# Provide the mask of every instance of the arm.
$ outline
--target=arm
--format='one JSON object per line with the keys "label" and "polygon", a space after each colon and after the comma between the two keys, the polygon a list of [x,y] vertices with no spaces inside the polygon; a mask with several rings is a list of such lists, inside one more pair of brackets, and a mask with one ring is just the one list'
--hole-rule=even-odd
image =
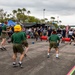
{"label": "arm", "polygon": [[58,43],[60,43],[60,39],[57,35]]}
{"label": "arm", "polygon": [[13,34],[11,37],[11,41],[13,44]]}
{"label": "arm", "polygon": [[49,37],[49,42],[50,44],[51,37]]}

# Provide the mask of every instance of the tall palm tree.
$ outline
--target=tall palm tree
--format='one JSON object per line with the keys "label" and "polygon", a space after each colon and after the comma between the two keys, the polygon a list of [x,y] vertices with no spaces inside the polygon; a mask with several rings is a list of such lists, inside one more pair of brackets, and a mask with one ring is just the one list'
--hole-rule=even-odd
{"label": "tall palm tree", "polygon": [[28,16],[28,22],[29,20],[29,14],[32,13],[28,10],[27,12]]}
{"label": "tall palm tree", "polygon": [[14,15],[15,14],[18,12],[15,10],[12,11]]}
{"label": "tall palm tree", "polygon": [[7,14],[8,19],[10,16],[10,14]]}
{"label": "tall palm tree", "polygon": [[55,17],[51,17],[51,18],[54,22],[55,18]]}
{"label": "tall palm tree", "polygon": [[51,21],[52,20],[51,22],[53,26],[55,18],[55,17],[51,17]]}
{"label": "tall palm tree", "polygon": [[13,17],[16,17],[17,10],[13,10],[12,13],[13,11]]}
{"label": "tall palm tree", "polygon": [[31,12],[28,10],[28,12],[27,10],[28,17]]}
{"label": "tall palm tree", "polygon": [[22,11],[19,7],[17,11],[19,12],[17,13],[22,13]]}
{"label": "tall palm tree", "polygon": [[22,9],[23,13],[26,12],[26,9],[24,8]]}
{"label": "tall palm tree", "polygon": [[61,26],[62,21],[60,20],[59,22]]}
{"label": "tall palm tree", "polygon": [[3,19],[4,14],[4,10],[2,9],[0,9],[0,18]]}
{"label": "tall palm tree", "polygon": [[6,18],[6,16],[7,12],[4,13],[4,18]]}

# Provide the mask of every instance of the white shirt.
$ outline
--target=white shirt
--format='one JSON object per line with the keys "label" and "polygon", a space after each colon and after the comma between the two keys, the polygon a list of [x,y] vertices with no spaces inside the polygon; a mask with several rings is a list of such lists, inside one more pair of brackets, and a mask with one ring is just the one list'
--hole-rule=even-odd
{"label": "white shirt", "polygon": [[69,35],[72,35],[73,33],[73,31],[69,31]]}

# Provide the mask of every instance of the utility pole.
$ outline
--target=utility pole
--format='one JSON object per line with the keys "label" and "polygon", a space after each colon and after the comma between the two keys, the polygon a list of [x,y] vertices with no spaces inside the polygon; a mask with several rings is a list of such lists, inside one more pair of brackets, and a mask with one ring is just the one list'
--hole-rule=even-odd
{"label": "utility pole", "polygon": [[43,18],[45,22],[45,9],[43,9]]}
{"label": "utility pole", "polygon": [[43,19],[45,19],[45,9],[43,9]]}

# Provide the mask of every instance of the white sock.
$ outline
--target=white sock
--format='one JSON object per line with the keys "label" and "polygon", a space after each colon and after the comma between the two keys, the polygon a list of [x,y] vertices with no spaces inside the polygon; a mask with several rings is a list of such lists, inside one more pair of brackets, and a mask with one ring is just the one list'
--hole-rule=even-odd
{"label": "white sock", "polygon": [[58,54],[56,54],[56,57],[58,57]]}
{"label": "white sock", "polygon": [[13,62],[13,64],[16,64],[16,62]]}
{"label": "white sock", "polygon": [[19,61],[20,64],[23,64],[21,63],[23,62]]}
{"label": "white sock", "polygon": [[50,55],[50,53],[46,54],[49,55]]}

